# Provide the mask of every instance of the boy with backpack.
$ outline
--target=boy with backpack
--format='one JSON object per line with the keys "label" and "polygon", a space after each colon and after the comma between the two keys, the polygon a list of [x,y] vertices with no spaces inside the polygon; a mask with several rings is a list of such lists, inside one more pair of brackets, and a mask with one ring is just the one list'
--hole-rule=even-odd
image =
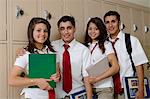
{"label": "boy with backpack", "polygon": [[117,55],[118,62],[120,66],[120,73],[119,71],[120,77],[120,84],[121,86],[119,87],[119,83],[118,81],[116,85],[114,82],[114,88],[115,88],[120,88],[116,90],[116,89],[114,90],[116,94],[115,95],[115,99],[124,99],[123,84],[123,77],[124,77],[134,76],[135,70],[139,81],[138,86],[138,91],[136,93],[136,99],[144,99],[144,77],[143,64],[147,63],[148,61],[148,60],[144,51],[142,47],[140,42],[139,41],[136,37],[132,36],[129,35],[131,42],[130,50],[131,49],[132,47],[132,51],[131,50],[129,52],[133,52],[131,54],[131,55],[129,54],[127,49],[126,46],[127,40],[125,40],[125,33],[119,29],[120,21],[120,16],[118,12],[114,11],[108,11],[104,16],[104,20],[107,30],[110,35],[109,40],[112,42],[116,41],[115,42],[114,46],[114,50],[116,53],[116,57]]}

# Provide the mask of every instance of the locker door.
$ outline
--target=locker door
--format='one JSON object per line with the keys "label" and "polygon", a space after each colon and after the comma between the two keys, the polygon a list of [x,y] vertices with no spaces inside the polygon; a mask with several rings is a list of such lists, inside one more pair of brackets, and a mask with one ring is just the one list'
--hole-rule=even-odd
{"label": "locker door", "polygon": [[106,12],[111,11],[109,10],[113,11],[117,11],[117,4],[111,2],[103,1],[102,4],[102,10],[103,8],[102,12],[103,10],[102,16],[104,16]]}
{"label": "locker door", "polygon": [[[144,45],[149,45],[150,47],[150,43],[147,42],[150,42],[150,38],[149,40],[150,34],[150,12],[146,11],[143,11],[143,15],[144,19],[143,17],[144,22],[142,28],[143,34],[144,32],[144,38],[145,36],[144,41]],[[146,29],[147,27],[148,31],[146,33]]]}
{"label": "locker door", "polygon": [[[123,31],[127,33],[131,33],[131,28],[132,30],[131,23],[131,11],[129,7],[127,6],[119,5],[118,8],[118,13],[120,14],[121,22],[122,26],[124,24],[125,27],[124,27]],[[121,29],[121,28],[120,27],[120,29]]]}
{"label": "locker door", "polygon": [[85,22],[87,23],[89,18],[94,17],[98,17],[103,18],[102,14],[102,10],[101,1],[89,0],[87,0],[85,3],[85,10],[84,8],[85,14]]}
{"label": "locker door", "polygon": [[[150,61],[150,43],[149,43],[150,41],[149,37],[150,39],[150,12],[146,11],[143,11],[143,18],[144,16],[143,20],[144,22],[142,28],[142,29],[144,36],[143,44],[145,49],[146,54],[148,57]],[[146,33],[146,28],[148,28],[148,30]]]}
{"label": "locker door", "polygon": [[7,90],[8,92],[7,87],[8,83],[7,82],[7,64],[8,66],[7,61],[7,53],[6,55],[7,51],[7,45],[5,44],[0,44],[0,80],[1,78],[0,83],[0,98],[2,99],[6,99],[8,95],[7,94]]}
{"label": "locker door", "polygon": [[64,15],[70,15],[74,17],[76,22],[76,29],[75,38],[80,41],[83,42],[84,38],[84,0],[64,0],[65,2],[64,1],[65,5],[64,10]]}
{"label": "locker door", "polygon": [[132,35],[133,35],[137,37],[141,42],[143,45],[142,41],[143,43],[144,34],[142,30],[143,25],[142,24],[142,19],[141,15],[142,17],[142,13],[141,9],[136,8],[132,8],[132,27],[131,25],[132,29],[132,33],[131,31]]}
{"label": "locker door", "polygon": [[6,0],[0,0],[0,14],[1,12],[0,19],[0,23],[1,21],[0,26],[0,41],[3,40],[1,41],[6,40]]}
{"label": "locker door", "polygon": [[[9,77],[11,69],[12,69],[14,63],[17,56],[16,55],[16,51],[18,48],[22,48],[26,46],[28,44],[22,43],[17,43],[13,44],[10,48],[11,48],[10,58],[9,56],[10,61],[9,59],[9,66],[8,64],[9,68],[8,66],[8,71],[7,74],[8,72],[8,77]],[[24,87],[15,87],[9,86],[8,89],[9,93],[8,91],[9,96],[8,94],[8,99],[20,99],[21,96],[20,95],[21,92]]]}
{"label": "locker door", "polygon": [[46,19],[50,22],[51,26],[51,37],[50,37],[52,42],[52,40],[55,40],[59,38],[58,28],[57,27],[57,22],[62,15],[63,11],[63,5],[64,7],[63,2],[63,0],[41,0],[39,3],[38,1],[39,5],[39,9],[40,7],[39,11],[38,9],[39,15],[40,16]]}
{"label": "locker door", "polygon": [[31,18],[37,16],[37,6],[36,4],[37,0],[10,0],[11,2],[12,7],[10,7],[11,12],[10,19],[11,23],[9,24],[11,24],[11,28],[10,31],[12,35],[11,36],[13,41],[27,41],[27,27]]}
{"label": "locker door", "polygon": [[86,29],[85,31],[87,23],[90,19],[90,18],[95,17],[100,17],[103,21],[102,10],[101,1],[90,0],[86,0],[85,3],[85,7],[84,8],[85,14],[84,18],[85,22],[84,32],[84,36],[85,38],[85,33]]}

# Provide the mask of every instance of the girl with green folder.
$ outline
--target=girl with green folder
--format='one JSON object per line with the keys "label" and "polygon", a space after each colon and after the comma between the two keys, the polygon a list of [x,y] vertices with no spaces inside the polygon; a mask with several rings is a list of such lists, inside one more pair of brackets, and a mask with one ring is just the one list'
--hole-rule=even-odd
{"label": "girl with green folder", "polygon": [[[57,57],[56,60],[56,73],[49,77],[51,79],[37,78],[31,78],[27,77],[27,75],[29,71],[29,54],[33,53],[44,54],[54,54],[55,52],[55,51],[51,45],[50,38],[50,32],[51,26],[48,21],[42,18],[36,17],[34,18],[32,18],[28,26],[27,37],[28,35],[28,46],[26,47],[26,51],[24,55],[22,56],[17,57],[13,67],[10,74],[9,81],[9,85],[19,87],[19,86],[23,86],[27,87],[22,90],[21,95],[23,95],[23,99],[29,98],[30,99],[47,99],[52,98],[50,99],[55,99],[55,94],[54,89],[50,86],[48,82],[52,80],[53,80],[56,82],[58,82],[60,78],[59,68],[58,63]],[[29,86],[35,86],[35,85],[39,87],[37,88],[29,88]],[[24,72],[24,76],[23,74]]]}

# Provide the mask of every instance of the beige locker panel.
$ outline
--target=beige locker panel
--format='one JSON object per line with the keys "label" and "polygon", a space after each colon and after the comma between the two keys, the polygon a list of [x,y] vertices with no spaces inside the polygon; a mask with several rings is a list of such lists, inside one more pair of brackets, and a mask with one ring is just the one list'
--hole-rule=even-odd
{"label": "beige locker panel", "polygon": [[84,11],[85,13],[84,19],[85,21],[84,33],[83,31],[84,35],[83,36],[85,37],[86,26],[88,21],[91,19],[89,18],[96,17],[100,17],[103,21],[102,12],[101,8],[102,10],[101,1],[90,0],[86,0],[85,5]]}
{"label": "beige locker panel", "polygon": [[[9,74],[9,73],[11,70],[15,61],[16,57],[16,51],[18,48],[22,48],[26,46],[26,44],[19,43],[17,44],[12,45],[12,47],[11,54],[12,52],[11,58],[12,58],[10,62],[8,76]],[[14,87],[10,86],[8,87],[9,91],[8,99],[20,99],[20,94],[23,87]]]}
{"label": "beige locker panel", "polygon": [[[50,23],[52,28],[51,29],[51,37],[50,37],[52,42],[52,40],[55,40],[59,38],[58,28],[57,27],[57,22],[62,15],[63,11],[63,0],[41,0],[41,10],[39,10],[40,14],[39,16],[41,16],[46,19],[49,20]],[[49,17],[48,19],[49,15],[51,15],[51,16],[50,20]]]}
{"label": "beige locker panel", "polygon": [[0,40],[6,40],[6,0],[0,0],[0,14],[1,12],[0,19]]}
{"label": "beige locker panel", "polygon": [[[121,5],[118,6],[118,11],[120,15],[121,22],[122,26],[124,24],[125,27],[124,27],[123,31],[127,33],[131,33],[131,28],[132,30],[131,25],[131,12],[129,7]],[[122,28],[121,26],[120,29]]]}
{"label": "beige locker panel", "polygon": [[[13,7],[9,9],[13,10],[10,12],[12,12],[10,17],[12,17],[12,22],[11,24],[12,28],[11,33],[12,31],[12,37],[13,41],[27,41],[27,27],[32,17],[37,16],[37,5],[36,1],[38,0],[12,0]],[[20,9],[23,10],[24,14],[22,15],[19,13]]]}
{"label": "beige locker panel", "polygon": [[103,18],[102,13],[102,9],[101,2],[100,1],[92,0],[86,0],[85,5],[85,10],[84,8],[85,14],[85,22],[87,23],[90,18],[94,17],[98,17]]}
{"label": "beige locker panel", "polygon": [[145,52],[147,56],[149,61],[150,61],[150,45],[145,45]]}
{"label": "beige locker panel", "polygon": [[[22,88],[14,87],[10,86],[9,89],[10,92],[8,96],[8,99],[22,99],[20,98],[21,96],[20,95]],[[6,99],[7,99],[7,98],[6,97]]]}
{"label": "beige locker panel", "polygon": [[[149,44],[150,40],[150,12],[146,11],[143,11],[143,15],[144,19],[143,17],[144,23],[142,27],[142,30],[144,34],[144,45],[149,45],[150,47],[150,42]],[[146,30],[147,27],[149,31],[146,32],[147,28]]]}
{"label": "beige locker panel", "polygon": [[143,45],[144,48],[147,56],[148,56],[148,57],[150,61],[150,42],[149,44],[150,40],[149,38],[150,36],[150,30],[149,31],[146,32],[146,28],[148,27],[150,29],[150,24],[149,20],[150,14],[148,11],[143,11],[143,25],[142,30],[144,34]]}
{"label": "beige locker panel", "polygon": [[104,16],[106,12],[111,11],[109,10],[113,11],[117,11],[117,4],[105,1],[103,1],[102,4],[102,9],[103,11],[102,16]]}
{"label": "beige locker panel", "polygon": [[150,67],[149,67],[146,65],[142,66],[144,67],[144,76],[146,76],[148,78],[149,82],[150,85]]}
{"label": "beige locker panel", "polygon": [[8,83],[7,82],[7,64],[8,66],[7,61],[7,53],[6,55],[7,51],[7,45],[5,44],[0,44],[0,98],[2,99],[6,99],[7,97],[7,90],[8,92],[7,87]]}
{"label": "beige locker panel", "polygon": [[65,0],[65,2],[64,15],[70,15],[74,17],[76,22],[76,29],[75,38],[80,41],[83,42],[84,38],[83,34],[84,36],[84,0]]}
{"label": "beige locker panel", "polygon": [[144,33],[142,30],[143,25],[142,24],[143,20],[142,22],[142,16],[141,18],[142,14],[142,11],[140,9],[132,8],[132,22],[133,20],[132,24],[131,29],[132,27],[132,33],[131,31],[132,35],[133,35],[137,37],[141,42],[143,45]]}

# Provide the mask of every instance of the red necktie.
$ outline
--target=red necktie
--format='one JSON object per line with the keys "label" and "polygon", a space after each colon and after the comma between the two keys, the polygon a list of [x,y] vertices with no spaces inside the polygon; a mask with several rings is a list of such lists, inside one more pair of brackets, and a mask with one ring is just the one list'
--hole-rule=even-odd
{"label": "red necktie", "polygon": [[55,99],[55,91],[53,90],[48,90],[49,99]]}
{"label": "red necktie", "polygon": [[[114,88],[114,93],[117,94],[121,94],[123,91],[121,85],[120,77],[120,73],[119,72],[113,76]],[[116,42],[119,38],[116,38],[114,42],[110,42],[112,43],[112,46],[114,50],[117,60],[118,59],[115,47],[114,46]]]}
{"label": "red necktie", "polygon": [[69,93],[72,89],[72,81],[71,68],[70,57],[69,53],[67,49],[69,48],[69,45],[65,45],[64,43],[64,48],[65,50],[63,54],[63,90],[67,93]]}

